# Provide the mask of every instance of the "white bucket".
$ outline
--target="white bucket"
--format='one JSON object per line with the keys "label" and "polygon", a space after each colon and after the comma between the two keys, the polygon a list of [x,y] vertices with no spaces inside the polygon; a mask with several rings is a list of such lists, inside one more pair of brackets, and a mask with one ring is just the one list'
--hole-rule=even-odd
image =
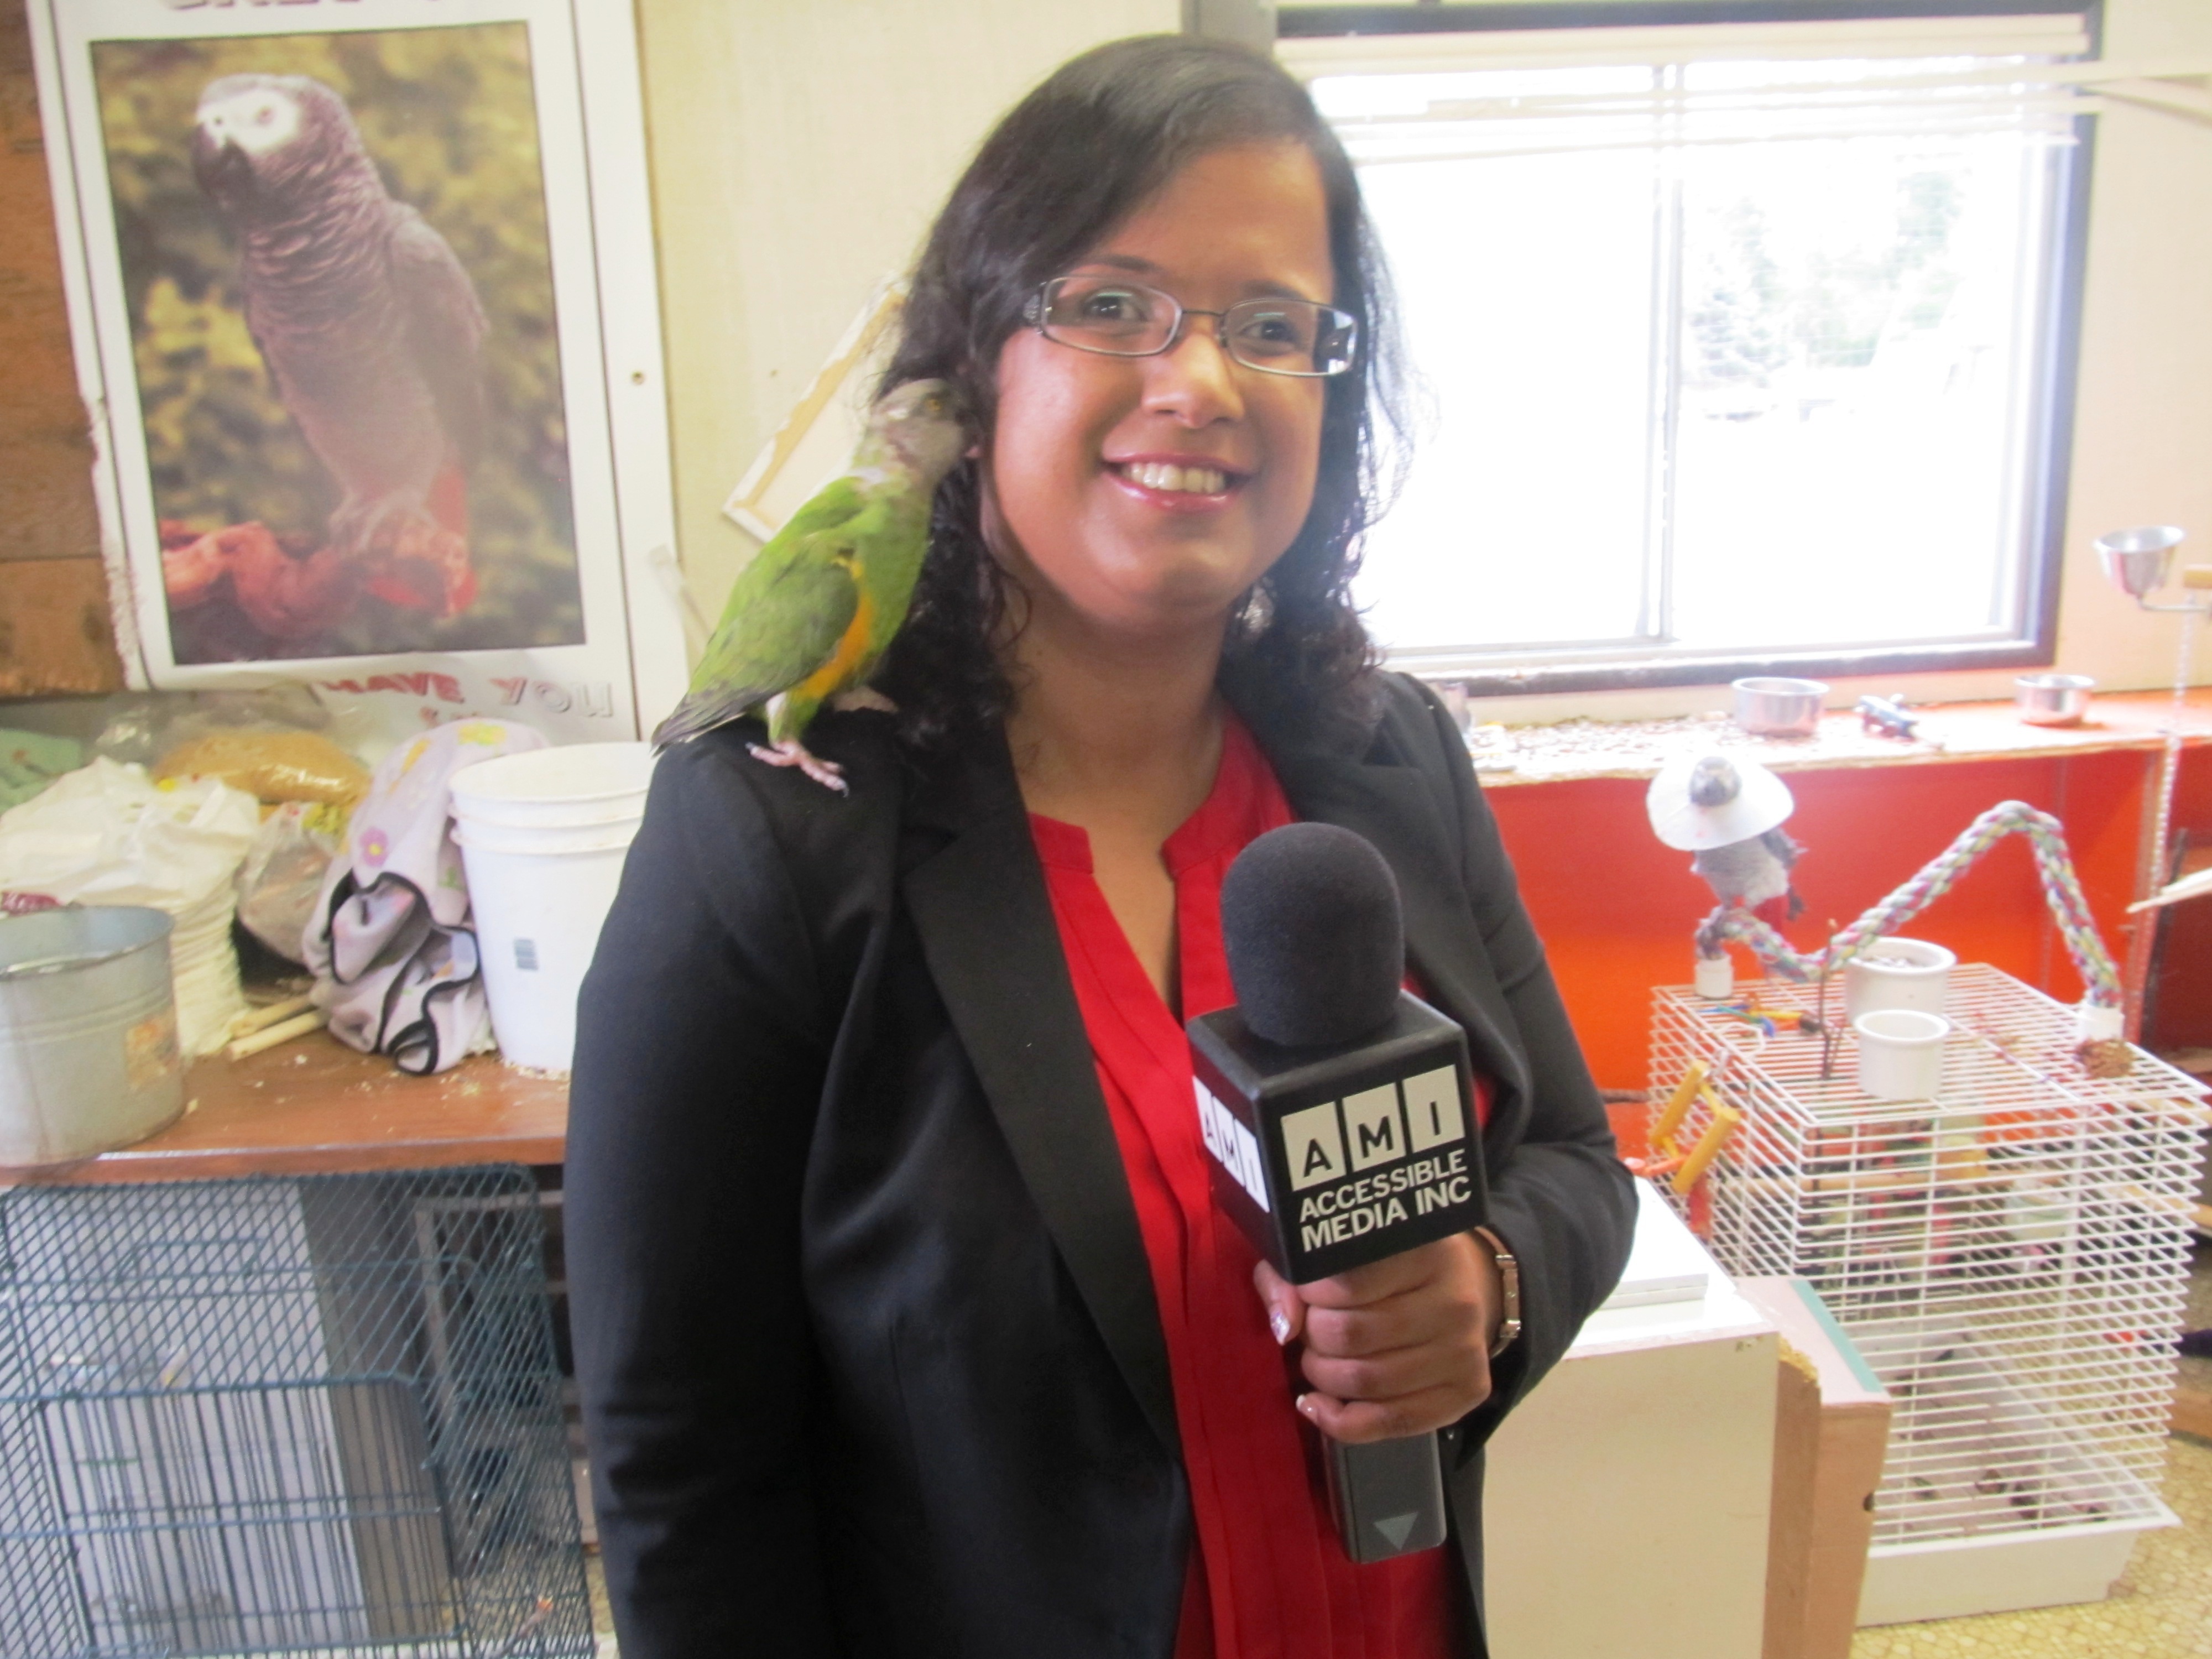
{"label": "white bucket", "polygon": [[461,769],[449,781],[457,818],[513,827],[561,827],[635,823],[642,811],[654,758],[651,745],[641,742],[562,745],[502,757]]}
{"label": "white bucket", "polygon": [[627,849],[641,818],[652,751],[643,744],[609,744],[536,750],[483,762],[453,775],[456,842],[461,847],[492,1024],[500,1048],[509,1062],[538,1069],[566,1072],[572,1064],[576,997],[618,885]]}

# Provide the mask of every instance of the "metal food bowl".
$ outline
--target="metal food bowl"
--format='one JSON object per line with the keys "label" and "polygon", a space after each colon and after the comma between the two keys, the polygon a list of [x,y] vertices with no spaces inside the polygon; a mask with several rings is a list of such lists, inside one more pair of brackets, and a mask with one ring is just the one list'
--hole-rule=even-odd
{"label": "metal food bowl", "polygon": [[2084,716],[2095,681],[2088,676],[2047,672],[2020,676],[2015,678],[2015,699],[2022,721],[2040,726],[2066,726],[2078,723]]}
{"label": "metal food bowl", "polygon": [[30,1167],[70,1161],[143,1139],[175,1118],[184,1109],[184,1073],[176,1028],[169,947],[173,919],[148,907],[67,907],[0,917],[0,1167]]}
{"label": "metal food bowl", "polygon": [[1735,722],[1747,732],[1760,735],[1797,737],[1812,736],[1818,727],[1823,701],[1831,689],[1827,684],[1813,680],[1774,677],[1756,677],[1733,681]]}

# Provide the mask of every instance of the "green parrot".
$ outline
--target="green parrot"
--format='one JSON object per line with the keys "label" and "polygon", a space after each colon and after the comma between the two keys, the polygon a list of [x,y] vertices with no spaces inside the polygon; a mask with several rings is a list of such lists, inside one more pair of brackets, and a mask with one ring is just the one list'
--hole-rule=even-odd
{"label": "green parrot", "polygon": [[939,380],[902,383],[874,404],[851,468],[804,505],[740,574],[682,702],[653,733],[656,748],[684,742],[764,707],[770,744],[748,744],[751,755],[770,765],[799,767],[808,777],[842,794],[848,787],[837,764],[811,754],[801,738],[823,702],[862,687],[904,620],[924,556],[935,488],[967,451],[970,442],[953,389]]}

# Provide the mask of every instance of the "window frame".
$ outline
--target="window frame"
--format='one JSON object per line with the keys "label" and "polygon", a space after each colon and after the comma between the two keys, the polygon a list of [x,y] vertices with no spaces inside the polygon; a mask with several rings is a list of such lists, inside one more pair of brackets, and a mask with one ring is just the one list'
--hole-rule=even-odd
{"label": "window frame", "polygon": [[[1531,647],[1524,661],[1506,647],[1477,667],[1424,667],[1418,655],[1395,664],[1428,678],[1459,684],[1470,697],[1711,685],[1755,674],[1824,678],[2047,667],[2055,662],[2077,389],[2095,121],[2087,113],[2073,118],[2073,144],[2054,153],[2045,288],[2033,330],[2038,371],[2032,395],[2034,422],[2027,455],[2015,631],[2007,637],[1861,647],[1806,647],[1718,655],[1637,654],[1632,644]],[[1509,0],[1498,4],[1449,3],[1281,5],[1276,13],[1279,39],[1784,22],[2052,15],[2083,15],[2093,58],[2101,53],[2102,0]]]}

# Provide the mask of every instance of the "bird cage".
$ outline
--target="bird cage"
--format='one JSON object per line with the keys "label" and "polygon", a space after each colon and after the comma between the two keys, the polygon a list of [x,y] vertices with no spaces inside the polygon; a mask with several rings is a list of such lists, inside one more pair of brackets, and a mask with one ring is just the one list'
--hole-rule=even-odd
{"label": "bird cage", "polygon": [[2077,1053],[2076,1013],[1984,965],[1954,969],[1944,1011],[1954,1025],[1933,1100],[1877,1101],[1856,1085],[1853,1035],[1832,997],[1824,1023],[1815,986],[1760,981],[1753,1002],[1703,999],[1685,987],[1655,993],[1650,1098],[1667,1103],[1698,1064],[1710,1079],[1671,1139],[1686,1148],[1730,1113],[1741,1118],[1683,1207],[1729,1272],[1807,1279],[1893,1397],[1894,1412],[1861,1616],[1866,1624],[2101,1598],[2142,1529],[2173,1523],[2159,1495],[2205,1113],[2203,1085],[2136,1048],[2124,1075],[2092,1077]]}
{"label": "bird cage", "polygon": [[121,1186],[32,1186],[0,1194],[0,1651],[12,1659],[170,1659],[173,1656],[324,1653],[410,1659],[542,1659],[594,1650],[543,1262],[543,1220],[528,1172],[513,1167]]}

